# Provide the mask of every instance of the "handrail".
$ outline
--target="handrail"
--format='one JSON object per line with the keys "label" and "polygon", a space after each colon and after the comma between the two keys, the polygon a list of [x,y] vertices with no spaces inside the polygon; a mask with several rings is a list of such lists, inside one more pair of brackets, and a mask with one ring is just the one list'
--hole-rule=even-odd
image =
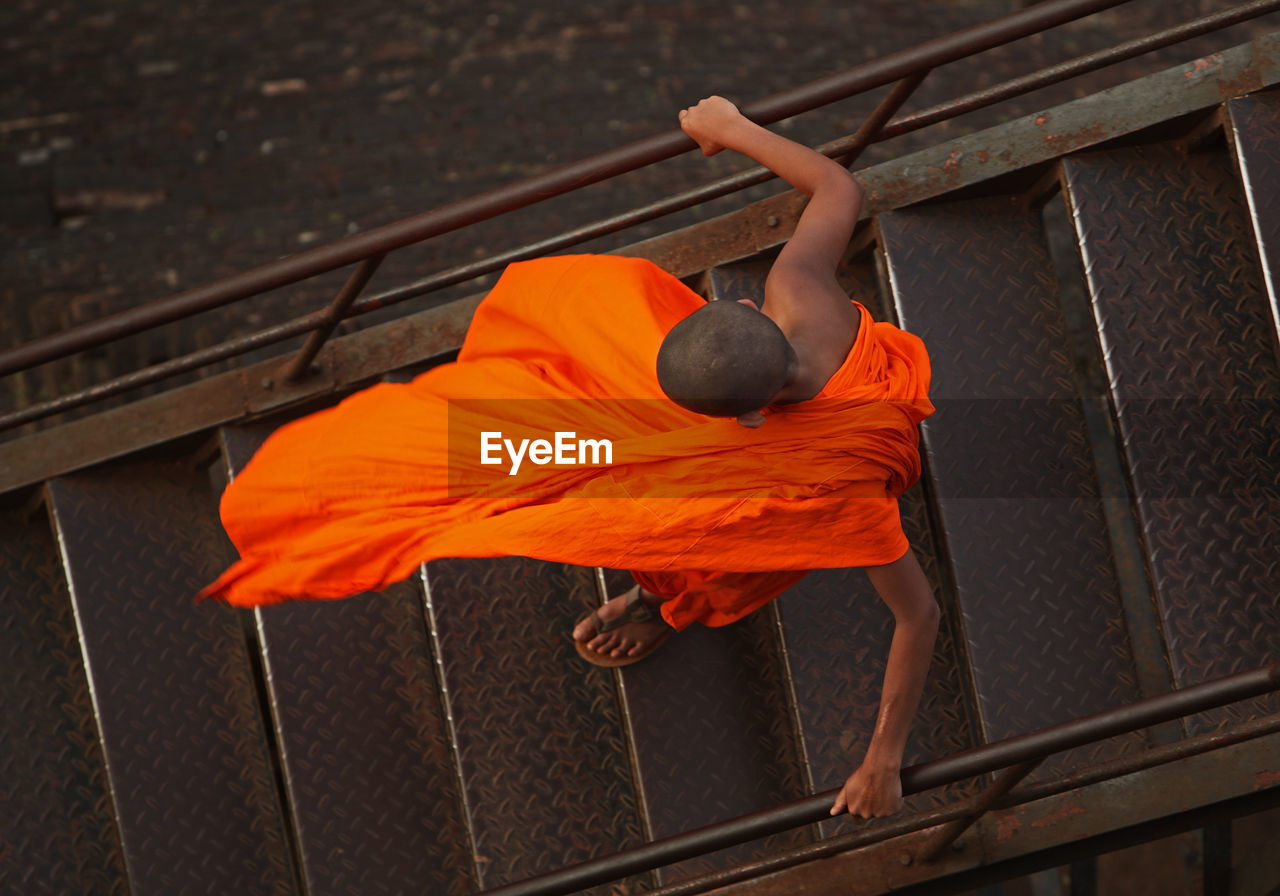
{"label": "handrail", "polygon": [[[679,155],[694,149],[697,144],[676,128],[512,184],[227,277],[223,279],[53,334],[0,353],[0,375],[15,372],[320,274],[450,232]],[[743,113],[760,123],[770,124],[984,51],[1132,0],[1046,0],[1033,6],[876,59],[744,106]]]}
{"label": "handrail", "polygon": [[[807,862],[876,844],[898,837],[969,819],[986,792],[954,804],[866,826],[730,868],[712,872],[665,886],[651,896],[691,896],[794,867]],[[1222,749],[1280,732],[1279,713],[1235,724],[1226,729],[1199,735],[1118,758],[1030,785],[1018,786],[995,802],[993,809],[1007,809]],[[923,849],[916,847],[912,852],[913,865],[925,862]]]}
{"label": "handrail", "polygon": [[[559,251],[765,182],[776,176],[766,168],[752,168],[633,210],[473,262],[432,274],[422,279],[387,290],[353,304],[343,315],[344,319],[375,311],[501,270],[509,264]],[[1116,63],[1280,9],[1280,0],[1254,0],[1141,38],[1070,60],[925,109],[886,124],[869,142],[881,142]],[[330,324],[330,311],[318,311],[62,396],[0,416],[0,430],[12,428],[298,336]],[[818,150],[836,159],[863,145],[859,134],[820,146]]]}
{"label": "handrail", "polygon": [[[1210,681],[903,769],[901,776],[903,796],[983,774],[1241,700],[1280,690],[1280,662]],[[481,896],[559,896],[829,818],[829,809],[839,791],[835,789],[751,814],[691,831],[485,892]]]}

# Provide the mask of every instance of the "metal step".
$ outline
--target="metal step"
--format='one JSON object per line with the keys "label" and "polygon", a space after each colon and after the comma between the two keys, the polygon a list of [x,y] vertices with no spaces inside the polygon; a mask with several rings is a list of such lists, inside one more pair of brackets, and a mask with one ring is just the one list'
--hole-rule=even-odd
{"label": "metal step", "polygon": [[[661,838],[772,806],[807,794],[785,685],[784,666],[771,609],[767,607],[731,625],[720,627],[691,626],[673,637],[648,660],[621,670],[620,678],[650,840]],[[731,866],[813,839],[811,832],[801,829],[670,866],[658,872],[663,884]],[[634,584],[629,575],[610,570],[604,575],[611,595],[622,593]]]}
{"label": "metal step", "polygon": [[240,619],[233,610],[213,602],[195,606],[193,596],[218,573],[228,558],[207,484],[201,472],[177,462],[136,459],[49,481],[48,496],[68,581],[102,744],[132,894],[259,892],[281,894],[297,893],[296,879]]}
{"label": "metal step", "polygon": [[590,569],[521,558],[436,560],[426,565],[430,618],[460,764],[463,791],[481,888],[488,889],[645,842],[640,810],[636,799],[627,740],[613,676],[609,671],[582,662],[569,637],[575,622],[599,601],[594,574]]}
{"label": "metal step", "polygon": [[[434,659],[425,620],[421,581],[416,579],[340,601],[301,601],[254,610],[254,621],[307,894],[419,893],[464,894],[477,889],[451,741],[437,684]],[[235,476],[274,428],[274,424],[224,428],[220,434],[228,474]]]}
{"label": "metal step", "polygon": [[0,692],[0,779],[5,808],[0,814],[0,888],[15,893],[98,893],[125,896],[130,893],[100,744],[69,597],[58,561],[57,550],[42,507],[29,514],[16,509],[0,516],[0,657],[4,658],[3,688]]}
{"label": "metal step", "polygon": [[1273,186],[1280,182],[1280,94],[1273,91],[1231,100],[1226,105],[1228,116],[1228,137],[1234,149],[1264,269],[1264,275],[1278,332],[1280,329],[1280,192]]}
{"label": "metal step", "polygon": [[[1063,161],[1065,181],[1085,262],[1092,299],[1166,637],[1175,681],[1183,686],[1256,666],[1276,657],[1275,633],[1280,627],[1280,390],[1276,333],[1248,211],[1225,148],[1218,144],[1190,153],[1170,143],[1080,155]],[[1278,709],[1275,700],[1234,706],[1188,723],[1193,732]]]}
{"label": "metal step", "polygon": [[[1141,698],[1083,413],[1069,358],[1065,328],[1039,214],[1009,196],[943,204],[881,215],[879,225],[894,300],[903,327],[923,338],[932,356],[935,415],[922,426],[929,484],[941,525],[950,575],[954,581],[984,738],[997,740]],[[1099,761],[1142,745],[1142,736],[1085,747],[1071,762]]]}

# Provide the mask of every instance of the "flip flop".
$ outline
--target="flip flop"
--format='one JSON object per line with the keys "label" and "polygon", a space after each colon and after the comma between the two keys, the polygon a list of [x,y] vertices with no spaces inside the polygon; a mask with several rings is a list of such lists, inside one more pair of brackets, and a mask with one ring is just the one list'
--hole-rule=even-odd
{"label": "flip flop", "polygon": [[[648,622],[662,617],[640,598],[640,590],[637,586],[626,595],[623,613],[609,621],[603,621],[595,610],[579,619],[579,624],[585,620],[590,619],[598,634],[603,634],[629,623],[638,622]],[[619,667],[636,663],[652,654],[675,630],[667,626],[666,630],[651,644],[637,655],[615,657],[593,650],[584,642],[574,639],[575,646],[580,656],[592,664],[604,667]]]}

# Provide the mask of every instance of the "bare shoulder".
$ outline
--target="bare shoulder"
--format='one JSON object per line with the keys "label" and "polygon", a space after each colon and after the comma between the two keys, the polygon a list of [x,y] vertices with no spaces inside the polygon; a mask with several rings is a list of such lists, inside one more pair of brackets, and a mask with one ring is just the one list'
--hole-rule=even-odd
{"label": "bare shoulder", "polygon": [[789,339],[801,339],[826,354],[837,354],[842,360],[855,340],[860,324],[860,311],[839,285],[832,274],[799,266],[774,265],[766,282],[764,311],[777,322]]}
{"label": "bare shoulder", "polygon": [[801,383],[797,383],[799,398],[807,398],[817,393],[843,364],[856,339],[861,322],[861,312],[837,283],[833,275],[812,271],[799,266],[792,268],[775,266],[766,285],[764,311],[778,324],[796,350],[801,369]]}

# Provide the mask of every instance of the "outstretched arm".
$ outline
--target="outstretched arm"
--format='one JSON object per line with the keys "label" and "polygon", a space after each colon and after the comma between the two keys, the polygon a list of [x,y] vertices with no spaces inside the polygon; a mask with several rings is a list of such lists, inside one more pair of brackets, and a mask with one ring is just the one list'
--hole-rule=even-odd
{"label": "outstretched arm", "polygon": [[882,690],[879,713],[871,742],[860,766],[847,780],[830,813],[838,814],[847,808],[851,815],[866,818],[886,816],[897,812],[902,806],[900,773],[908,733],[922,694],[939,625],[939,610],[930,586],[912,551],[908,550],[902,559],[886,566],[868,567],[866,571],[875,589],[894,614],[895,624]]}

